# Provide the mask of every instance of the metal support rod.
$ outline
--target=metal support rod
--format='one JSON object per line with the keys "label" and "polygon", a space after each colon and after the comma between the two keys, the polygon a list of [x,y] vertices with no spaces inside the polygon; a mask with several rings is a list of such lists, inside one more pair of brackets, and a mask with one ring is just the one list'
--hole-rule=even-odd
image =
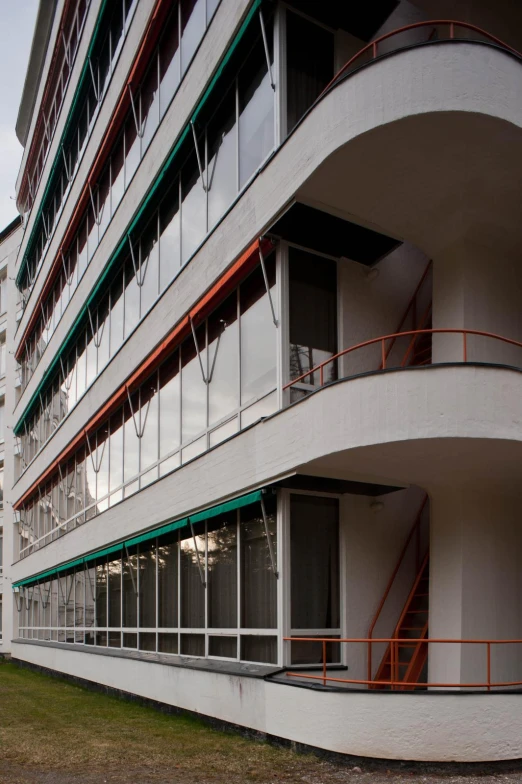
{"label": "metal support rod", "polygon": [[145,265],[141,265],[139,261],[136,258],[135,253],[130,234],[127,235],[128,238],[132,263],[135,274],[137,286],[141,288],[144,284],[149,262],[150,254],[147,258]]}
{"label": "metal support rod", "polygon": [[100,329],[99,326],[99,310],[96,311],[96,329],[95,329],[90,306],[88,306],[87,309],[88,315],[93,337],[93,342],[96,348],[99,348],[103,337],[103,333],[105,325],[105,320],[102,326],[101,333],[99,336]]}
{"label": "metal support rod", "polygon": [[135,105],[130,81],[127,85],[129,92],[130,99],[133,116],[135,124],[136,132],[138,137],[141,138],[143,137],[144,129],[141,128],[139,123]]}
{"label": "metal support rod", "polygon": [[207,186],[204,181],[204,177],[200,155],[198,143],[194,124],[191,119],[190,124],[192,129],[193,137],[197,159],[198,166],[200,174],[203,191],[207,193]]}
{"label": "metal support rod", "polygon": [[275,91],[276,87],[273,78],[271,65],[268,45],[263,15],[261,10],[259,10],[259,16],[263,42],[267,64],[271,87]]}
{"label": "metal support rod", "polygon": [[198,567],[200,575],[201,582],[204,587],[206,587],[206,584],[204,572],[201,562],[200,555],[197,545],[195,533],[192,521],[191,521],[189,517],[189,522],[193,540],[194,547],[197,559]]}
{"label": "metal support rod", "polygon": [[62,143],[61,147],[64,166],[67,180],[70,184],[72,177],[67,160],[65,153],[64,145]]}
{"label": "metal support rod", "polygon": [[272,542],[268,528],[268,523],[264,501],[262,496],[260,500],[261,509],[265,531],[268,547],[272,570],[276,578],[280,577],[279,576]]}
{"label": "metal support rod", "polygon": [[99,226],[101,222],[101,218],[95,205],[93,192],[92,189],[90,181],[88,181],[88,185],[91,203],[93,211],[94,219],[97,225]]}
{"label": "metal support rod", "polygon": [[[13,591],[15,599],[15,602],[18,613],[21,613],[23,605],[23,595],[20,590],[20,588],[18,588]],[[20,602],[18,599],[19,596]]]}
{"label": "metal support rod", "polygon": [[258,251],[265,285],[267,293],[272,314],[273,323],[276,328],[280,325],[276,317],[275,310],[272,298],[265,265],[265,260],[262,252],[261,245],[261,239],[260,237]]}
{"label": "metal support rod", "polygon": [[99,69],[98,72],[98,81],[96,81],[91,59],[92,58],[88,57],[88,62],[92,80],[93,88],[95,96],[97,103],[100,103],[99,82]]}
{"label": "metal support rod", "polygon": [[140,439],[143,437],[150,408],[150,404],[152,397],[147,401],[146,409],[145,414],[142,421],[141,413],[142,409],[140,407],[140,423],[138,428],[137,420],[137,416],[134,410],[132,403],[131,394],[127,385],[126,388],[129,405],[133,419],[134,424],[137,438]]}
{"label": "metal support rod", "polygon": [[67,43],[64,33],[62,29],[62,39],[64,47],[65,57],[68,67],[70,67],[71,60],[70,55],[69,45]]}
{"label": "metal support rod", "polygon": [[214,371],[218,353],[220,342],[221,336],[226,328],[226,324],[222,319],[222,324],[223,324],[221,332],[219,334],[216,342],[216,346],[213,359],[208,378],[208,384],[211,383]]}
{"label": "metal support rod", "polygon": [[[89,584],[91,592],[91,596],[94,603],[95,600],[95,584],[93,587],[93,584],[91,580],[91,576],[90,574],[91,570],[87,565],[86,571],[87,573],[87,577]],[[95,578],[94,581],[95,583]]]}
{"label": "metal support rod", "polygon": [[52,583],[49,579],[49,588],[47,592],[47,595],[45,603],[43,597],[44,596],[40,582],[39,585],[40,594],[42,601],[42,605],[44,609],[46,609],[49,603],[51,591]]}
{"label": "metal support rod", "polygon": [[42,214],[41,214],[44,231],[46,235],[46,239],[49,240],[49,227],[46,220],[45,214],[42,210]]}
{"label": "metal support rod", "polygon": [[129,567],[133,589],[136,596],[138,595],[137,584],[134,575],[127,545],[124,545]]}
{"label": "metal support rod", "polygon": [[193,338],[200,366],[202,376],[204,384],[208,384],[208,380],[204,371],[203,364],[200,352],[196,334],[192,318],[189,314],[189,321],[190,321]]}

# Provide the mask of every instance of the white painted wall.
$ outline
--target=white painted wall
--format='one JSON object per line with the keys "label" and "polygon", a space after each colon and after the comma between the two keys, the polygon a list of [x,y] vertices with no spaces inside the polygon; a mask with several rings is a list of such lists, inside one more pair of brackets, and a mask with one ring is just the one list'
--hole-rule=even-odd
{"label": "white painted wall", "polygon": [[[428,258],[411,244],[404,243],[383,259],[374,269],[378,274],[375,278],[366,267],[348,260],[339,262],[340,339],[339,350],[388,334],[396,332],[412,296],[428,264]],[[381,344],[377,343],[344,356],[340,361],[340,375],[344,376],[379,369],[381,361]],[[394,343],[387,362],[388,366],[400,365],[409,344],[409,339],[403,338]],[[431,277],[428,277],[419,294],[418,323],[431,298]],[[410,314],[401,331],[415,328]]]}
{"label": "white painted wall", "polygon": [[257,679],[178,668],[128,658],[108,656],[14,642],[13,655],[26,661],[172,705],[315,747],[347,754],[394,759],[456,761],[474,761],[512,759],[522,756],[522,719],[518,695],[458,695],[347,693],[321,692],[272,683]]}

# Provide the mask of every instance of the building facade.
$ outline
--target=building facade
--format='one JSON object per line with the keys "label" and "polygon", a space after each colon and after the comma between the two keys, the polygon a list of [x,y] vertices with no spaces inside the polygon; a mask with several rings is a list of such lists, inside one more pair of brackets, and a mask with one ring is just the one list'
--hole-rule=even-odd
{"label": "building facade", "polygon": [[16,191],[24,228],[13,274],[13,360],[18,380],[9,409],[13,442],[9,558],[12,628],[4,642],[14,658],[298,743],[352,755],[415,760],[502,760],[522,757],[522,724],[518,707],[522,677],[521,537],[517,464],[522,442],[520,395],[522,357],[519,172],[522,146],[520,12],[512,3],[450,2],[441,22],[441,4],[425,0],[381,0],[366,4],[262,0],[63,0],[41,4],[16,131],[25,148]]}
{"label": "building facade", "polygon": [[16,317],[14,304],[12,279],[23,232],[21,217],[18,217],[0,232],[0,655],[6,650],[10,650],[10,642],[13,635],[12,597],[10,571],[14,549],[14,535],[18,536],[18,531],[14,532],[12,508],[8,499],[9,492],[4,499],[4,486],[10,488],[14,481],[13,441],[11,415],[15,402],[16,388],[21,385],[15,374],[15,365],[12,348],[12,339]]}

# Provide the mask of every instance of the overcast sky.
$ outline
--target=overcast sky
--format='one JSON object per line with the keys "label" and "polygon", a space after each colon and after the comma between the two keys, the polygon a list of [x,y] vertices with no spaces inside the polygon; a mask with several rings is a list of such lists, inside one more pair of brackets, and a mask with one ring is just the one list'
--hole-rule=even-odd
{"label": "overcast sky", "polygon": [[15,127],[29,56],[39,0],[0,0],[0,231],[17,216],[16,202],[11,197],[15,197],[15,185],[23,150],[16,137]]}

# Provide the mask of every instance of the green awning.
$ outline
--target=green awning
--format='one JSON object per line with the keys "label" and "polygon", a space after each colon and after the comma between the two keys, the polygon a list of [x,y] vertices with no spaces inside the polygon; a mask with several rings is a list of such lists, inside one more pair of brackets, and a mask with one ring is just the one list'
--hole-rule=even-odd
{"label": "green awning", "polygon": [[193,515],[176,520],[132,538],[94,552],[63,564],[40,574],[13,583],[12,588],[16,588],[37,583],[48,577],[53,576],[79,565],[85,564],[110,554],[120,551],[125,547],[129,547],[158,537],[171,532],[188,526],[191,522],[194,523],[226,513],[260,501],[262,497],[262,491],[258,490],[236,498],[221,504],[208,508]]}
{"label": "green awning", "polygon": [[255,0],[250,10],[220,64],[215,74],[193,112],[190,120],[183,129],[154,182],[141,203],[130,223],[124,231],[121,240],[106,265],[90,294],[85,301],[65,339],[54,356],[23,412],[13,429],[15,435],[20,435],[24,423],[31,413],[35,402],[39,400],[47,386],[51,376],[75,340],[80,327],[85,321],[89,310],[106,290],[106,283],[116,264],[128,246],[128,234],[133,235],[144,215],[150,203],[156,196],[178,153],[191,130],[191,123],[195,121],[216,86],[219,79],[244,35],[255,13],[261,5],[262,0]]}

